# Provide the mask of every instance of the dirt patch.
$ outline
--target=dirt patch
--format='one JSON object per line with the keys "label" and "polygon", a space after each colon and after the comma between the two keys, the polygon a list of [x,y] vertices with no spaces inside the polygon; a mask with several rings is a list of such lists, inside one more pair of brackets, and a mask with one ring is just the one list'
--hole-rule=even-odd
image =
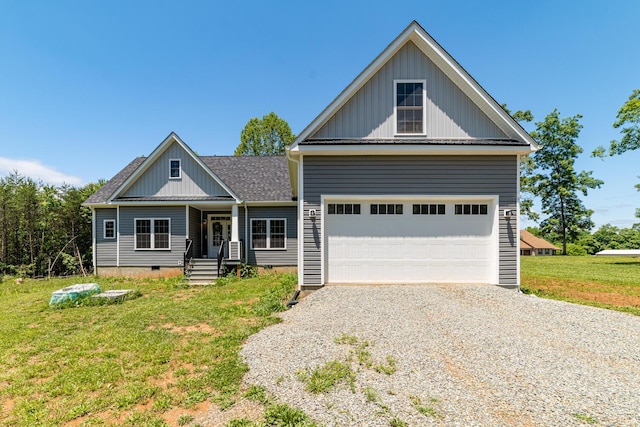
{"label": "dirt patch", "polygon": [[213,334],[217,336],[222,334],[222,332],[205,323],[200,323],[195,325],[183,326],[177,326],[173,323],[166,323],[160,326],[152,325],[146,328],[150,330],[164,329],[170,332],[181,334],[190,333],[200,333]]}
{"label": "dirt patch", "polygon": [[239,401],[231,407],[223,410],[213,404],[206,412],[201,412],[194,418],[194,424],[198,424],[209,427],[224,427],[231,420],[244,418],[256,422],[260,422],[264,417],[265,407],[260,403],[244,399]]}
{"label": "dirt patch", "polygon": [[628,306],[640,307],[640,295],[627,294],[628,288],[621,286],[607,286],[603,288],[602,284],[587,282],[561,281],[545,278],[535,278],[531,279],[527,278],[526,283],[528,288],[534,291],[540,291],[550,294],[572,299],[611,305],[621,307],[630,307]]}

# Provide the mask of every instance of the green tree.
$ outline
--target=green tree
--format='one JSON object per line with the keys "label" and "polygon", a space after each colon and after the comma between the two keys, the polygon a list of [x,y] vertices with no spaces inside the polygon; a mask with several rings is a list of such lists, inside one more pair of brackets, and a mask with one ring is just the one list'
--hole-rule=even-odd
{"label": "green tree", "polygon": [[576,143],[582,126],[579,122],[581,115],[560,119],[560,112],[556,109],[546,116],[544,121],[536,123],[536,130],[531,133],[532,137],[540,143],[542,148],[531,155],[534,166],[530,179],[530,187],[533,194],[540,198],[543,213],[547,217],[540,223],[543,234],[557,234],[563,246],[563,253],[567,254],[567,242],[575,242],[581,230],[590,230],[594,225],[591,219],[592,210],[587,209],[579,198],[578,192],[586,196],[589,189],[599,188],[604,182],[593,177],[591,171],[576,171],[574,165],[579,154],[583,152],[582,148]]}
{"label": "green tree", "polygon": [[291,131],[289,124],[272,111],[261,119],[255,117],[250,119],[242,130],[240,138],[241,141],[234,153],[235,156],[280,155],[285,154],[286,147],[292,143],[296,136]]}

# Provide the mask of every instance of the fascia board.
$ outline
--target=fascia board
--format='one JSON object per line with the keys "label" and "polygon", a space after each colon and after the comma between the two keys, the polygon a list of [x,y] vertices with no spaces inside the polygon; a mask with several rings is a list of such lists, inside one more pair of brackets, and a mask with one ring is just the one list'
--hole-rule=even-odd
{"label": "fascia board", "polygon": [[531,152],[533,148],[520,146],[507,147],[503,146],[476,146],[472,147],[464,146],[441,146],[377,144],[375,146],[365,144],[361,147],[352,144],[347,145],[317,146],[319,145],[298,146],[301,153],[313,155],[447,155],[494,155],[503,154],[507,155],[526,154]]}

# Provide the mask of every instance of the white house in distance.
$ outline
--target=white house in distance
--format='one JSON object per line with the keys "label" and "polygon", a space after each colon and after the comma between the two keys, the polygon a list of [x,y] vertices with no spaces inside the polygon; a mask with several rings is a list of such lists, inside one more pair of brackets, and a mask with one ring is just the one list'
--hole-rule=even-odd
{"label": "white house in distance", "polygon": [[147,157],[136,158],[84,203],[93,210],[94,264],[97,274],[162,275],[184,274],[192,279],[211,280],[215,276],[211,262],[233,265],[241,262],[273,269],[296,269],[301,289],[313,289],[332,284],[371,283],[482,283],[519,287],[519,158],[539,148],[529,135],[415,20],[395,39],[298,135],[283,157],[253,157],[199,156],[173,132]]}

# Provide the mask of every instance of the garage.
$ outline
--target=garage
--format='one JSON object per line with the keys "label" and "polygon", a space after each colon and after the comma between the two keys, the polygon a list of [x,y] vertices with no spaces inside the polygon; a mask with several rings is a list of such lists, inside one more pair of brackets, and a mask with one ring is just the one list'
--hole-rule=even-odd
{"label": "garage", "polygon": [[397,199],[365,199],[355,198],[328,199],[323,201],[324,221],[324,251],[323,258],[324,284],[348,283],[387,283],[391,284],[412,283],[498,283],[497,198],[450,198],[401,200]]}

